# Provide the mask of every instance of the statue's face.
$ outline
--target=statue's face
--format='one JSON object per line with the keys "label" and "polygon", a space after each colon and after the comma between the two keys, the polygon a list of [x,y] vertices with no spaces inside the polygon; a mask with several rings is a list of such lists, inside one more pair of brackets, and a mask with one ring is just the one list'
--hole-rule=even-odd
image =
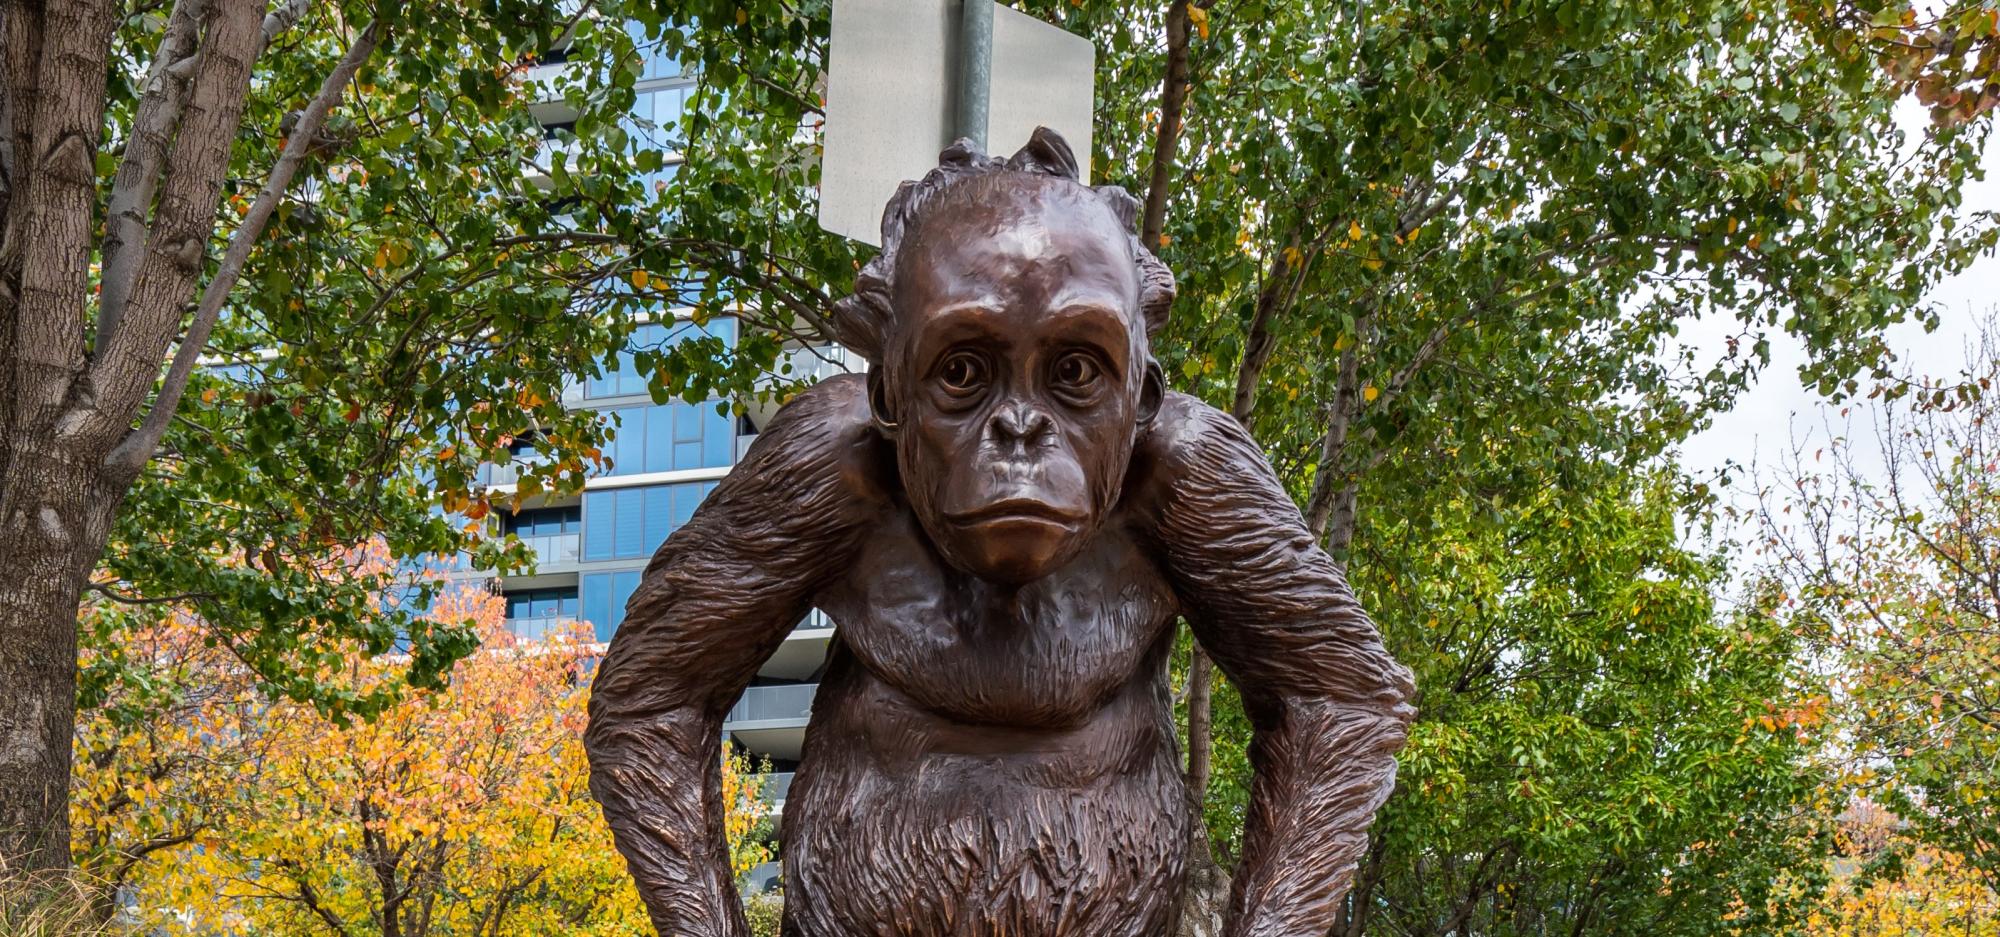
{"label": "statue's face", "polygon": [[914,512],[942,556],[955,567],[993,582],[1019,584],[1040,578],[1078,554],[1116,502],[1140,421],[1158,405],[1159,381],[1151,378],[1131,238],[1108,208],[1076,183],[1012,172],[968,180],[948,190],[899,251],[895,294],[896,320],[877,403],[900,427],[896,435],[900,471]]}

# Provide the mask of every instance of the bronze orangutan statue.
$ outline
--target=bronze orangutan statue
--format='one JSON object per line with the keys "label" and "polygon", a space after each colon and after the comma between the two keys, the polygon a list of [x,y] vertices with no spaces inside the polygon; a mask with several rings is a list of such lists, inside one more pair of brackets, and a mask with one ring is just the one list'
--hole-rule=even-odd
{"label": "bronze orangutan statue", "polygon": [[825,380],[784,407],[733,472],[654,557],[594,680],[587,736],[592,786],[662,936],[738,937],[747,933],[724,845],[719,756],[726,711],[796,622],[816,605],[838,625],[782,820],[787,937],[1160,937],[1173,931],[1196,811],[1178,766],[1166,667],[1179,615],[1241,692],[1255,731],[1253,801],[1224,931],[1233,937],[1324,935],[1352,875],[1374,812],[1390,792],[1414,689],[1246,432],[1224,413],[1165,389],[1148,337],[1164,323],[1174,292],[1172,274],[1133,237],[1136,201],[1119,188],[1082,186],[1069,146],[1046,129],[1010,160],[991,159],[959,143],[923,181],[904,184],[885,212],[883,249],[834,311],[842,340],[872,362],[868,375]]}

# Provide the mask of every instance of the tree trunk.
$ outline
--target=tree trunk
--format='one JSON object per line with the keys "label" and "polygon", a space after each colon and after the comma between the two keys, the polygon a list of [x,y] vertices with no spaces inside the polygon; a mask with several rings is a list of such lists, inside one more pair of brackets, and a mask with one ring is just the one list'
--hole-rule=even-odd
{"label": "tree trunk", "polygon": [[122,490],[105,484],[95,463],[43,440],[17,440],[12,470],[5,479],[4,516],[0,516],[0,542],[6,545],[0,564],[0,804],[0,857],[17,869],[63,868],[71,861],[67,810],[77,673],[77,610],[87,576],[103,549]]}
{"label": "tree trunk", "polygon": [[[250,84],[251,65],[269,40],[295,23],[305,4],[291,3],[267,14],[263,0],[176,1],[161,59],[147,87],[136,118],[157,147],[133,146],[106,203],[118,207],[102,255],[106,273],[129,272],[134,279],[105,290],[125,308],[104,308],[96,348],[88,354],[91,245],[101,204],[95,161],[102,143],[111,34],[123,14],[110,0],[0,1],[0,315],[0,861],[16,869],[65,868],[69,863],[68,792],[76,694],[79,600],[107,543],[119,505],[157,447],[227,296],[321,125],[379,39],[379,25],[364,27],[304,110],[292,137],[234,234],[184,333],[182,321],[200,273]],[[159,363],[178,335],[181,342],[163,379]]]}
{"label": "tree trunk", "polygon": [[1188,50],[1190,23],[1187,0],[1171,0],[1166,14],[1167,60],[1161,95],[1161,115],[1149,177],[1147,198],[1143,206],[1141,226],[1141,243],[1150,250],[1160,251],[1169,194],[1168,187],[1180,142],[1185,102],[1190,80]]}
{"label": "tree trunk", "polygon": [[1187,695],[1188,721],[1187,785],[1194,815],[1194,822],[1188,852],[1188,880],[1183,893],[1178,937],[1215,937],[1220,934],[1230,888],[1229,875],[1214,860],[1204,816],[1204,806],[1212,772],[1212,716],[1213,696],[1212,659],[1197,645],[1192,654]]}
{"label": "tree trunk", "polygon": [[1231,885],[1230,876],[1212,858],[1204,825],[1197,822],[1197,832],[1194,837],[1196,848],[1190,855],[1187,883],[1183,891],[1181,916],[1175,937],[1221,937]]}

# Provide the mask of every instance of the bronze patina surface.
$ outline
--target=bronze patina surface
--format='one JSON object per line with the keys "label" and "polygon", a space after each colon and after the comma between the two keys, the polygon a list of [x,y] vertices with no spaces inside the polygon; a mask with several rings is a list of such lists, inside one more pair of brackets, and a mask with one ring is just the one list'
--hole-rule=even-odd
{"label": "bronze patina surface", "polygon": [[1137,203],[1121,189],[1080,185],[1070,148],[1043,130],[1010,160],[954,146],[923,181],[905,184],[884,214],[884,249],[834,311],[844,341],[871,361],[869,374],[828,380],[785,405],[734,471],[655,555],[594,680],[587,739],[593,786],[661,934],[682,937],[746,934],[724,844],[719,759],[726,711],[807,610],[822,608],[839,626],[782,820],[786,936],[1156,937],[1173,931],[1195,809],[1178,767],[1166,665],[1180,615],[1242,694],[1255,730],[1253,803],[1225,931],[1232,936],[1325,934],[1393,779],[1413,688],[1247,433],[1229,416],[1166,388],[1148,345],[1173,300],[1173,276],[1132,234]]}

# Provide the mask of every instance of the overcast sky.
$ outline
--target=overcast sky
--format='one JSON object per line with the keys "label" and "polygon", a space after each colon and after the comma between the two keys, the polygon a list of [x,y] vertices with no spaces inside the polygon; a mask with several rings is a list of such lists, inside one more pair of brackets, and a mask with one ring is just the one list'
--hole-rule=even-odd
{"label": "overcast sky", "polygon": [[[1716,417],[1713,426],[1689,439],[1681,449],[1681,465],[1699,477],[1706,477],[1730,462],[1744,466],[1761,463],[1767,471],[1798,441],[1824,440],[1828,421],[1841,422],[1839,405],[1832,405],[1799,381],[1797,367],[1805,359],[1799,343],[1782,334],[1772,338],[1772,363],[1752,388],[1740,396],[1733,409]],[[1925,374],[1949,376],[1959,371],[1965,363],[1965,345],[1980,314],[2000,306],[2000,258],[1985,256],[1958,275],[1939,285],[1928,298],[1941,310],[1942,322],[1936,332],[1925,333],[1920,326],[1908,323],[1894,327],[1887,334],[1888,344],[1904,362]],[[1968,183],[1961,213],[2000,209],[2000,149],[1990,139],[1981,162],[1987,178]],[[1734,323],[1702,322],[1683,336],[1714,359]],[[1858,442],[1870,436],[1871,405],[1851,401],[1852,437]],[[1903,123],[1916,133],[1926,116],[1913,106]]]}

